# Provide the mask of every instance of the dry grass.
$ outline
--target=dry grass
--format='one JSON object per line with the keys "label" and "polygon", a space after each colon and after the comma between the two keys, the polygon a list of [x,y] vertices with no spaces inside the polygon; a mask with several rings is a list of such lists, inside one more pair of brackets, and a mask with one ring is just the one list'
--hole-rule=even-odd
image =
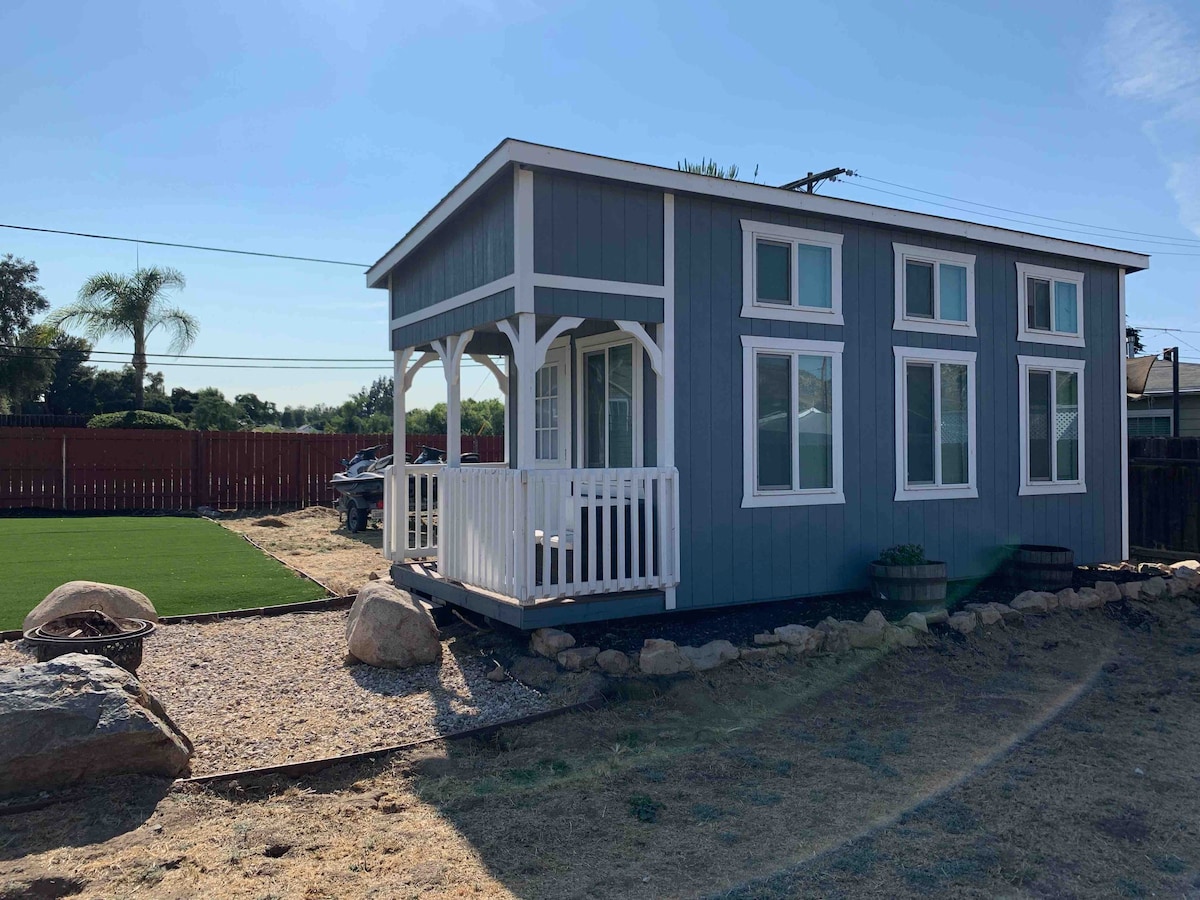
{"label": "dry grass", "polygon": [[310,507],[296,511],[263,517],[256,513],[248,513],[219,520],[224,527],[246,535],[262,547],[340,595],[354,593],[367,581],[372,573],[383,578],[389,577],[389,564],[382,554],[382,530],[374,528],[352,535],[339,523],[338,512],[328,507]]}
{"label": "dry grass", "polygon": [[1200,761],[1200,618],[1191,602],[1163,603],[1150,610],[1125,604],[1032,620],[1029,625],[893,654],[719,670],[710,678],[677,682],[603,710],[504,732],[494,739],[434,746],[418,754],[337,769],[298,784],[265,781],[163,796],[152,782],[129,779],[123,791],[92,791],[73,804],[0,820],[0,878],[79,878],[83,895],[282,897],[648,897],[714,895],[729,897],[1121,896],[1194,895],[1200,884],[1196,770]]}

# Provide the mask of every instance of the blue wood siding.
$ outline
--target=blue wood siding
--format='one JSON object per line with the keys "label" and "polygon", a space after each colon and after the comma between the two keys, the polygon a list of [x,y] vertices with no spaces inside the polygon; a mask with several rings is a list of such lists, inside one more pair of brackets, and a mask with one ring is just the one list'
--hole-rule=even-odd
{"label": "blue wood siding", "polygon": [[[1120,420],[1124,373],[1122,324],[1118,320],[1118,269],[1057,256],[770,208],[746,206],[700,197],[676,198],[676,454],[681,476],[681,608],[770,600],[851,590],[865,585],[865,565],[883,548],[896,543],[921,542],[931,558],[947,561],[951,578],[983,577],[993,570],[1001,545],[1018,542],[1059,544],[1073,548],[1079,563],[1118,559],[1121,551],[1120,468]],[[844,341],[843,376],[845,505],[742,509],[743,416],[741,335]],[[896,502],[894,351],[895,345],[976,351],[978,499]],[[843,234],[843,327],[741,318],[742,218]],[[1019,497],[1018,354],[1085,359],[1086,494]],[[894,331],[894,241],[975,254],[977,338]],[[1085,272],[1083,297],[1086,349],[1017,342],[1016,262],[1025,262]]]}
{"label": "blue wood siding", "polygon": [[534,229],[534,270],[538,273],[663,285],[663,215],[662,192],[637,186],[604,182],[540,169],[535,174],[533,183]]}
{"label": "blue wood siding", "polygon": [[408,347],[415,347],[452,334],[458,334],[506,318],[514,313],[515,291],[510,288],[461,307],[455,308],[392,331],[391,346],[392,351]]}
{"label": "blue wood siding", "polygon": [[514,227],[513,186],[510,173],[505,171],[493,184],[471,200],[417,249],[397,265],[391,272],[391,316],[398,318],[513,273],[514,269]]}
{"label": "blue wood siding", "polygon": [[608,320],[627,320],[645,323],[663,323],[663,300],[655,298],[587,292],[553,288],[537,287],[534,291],[534,305],[536,314],[558,317],[563,316],[578,316],[591,319]]}

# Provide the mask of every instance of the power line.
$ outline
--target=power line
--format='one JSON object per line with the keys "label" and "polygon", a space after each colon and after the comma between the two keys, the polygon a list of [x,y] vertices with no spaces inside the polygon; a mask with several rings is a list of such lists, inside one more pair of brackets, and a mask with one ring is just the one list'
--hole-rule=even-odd
{"label": "power line", "polygon": [[1196,330],[1164,327],[1140,325],[1131,325],[1128,327],[1149,331],[1174,332],[1196,334],[1200,334],[1200,330]]}
{"label": "power line", "polygon": [[1032,218],[1129,235],[1145,237],[1165,238],[1187,244],[1200,246],[1200,239],[1182,238],[1172,236],[1121,229],[1030,213],[959,198],[863,175],[854,173],[856,177],[890,186],[985,208],[992,209]]}
{"label": "power line", "polygon": [[[149,353],[143,354],[148,357],[168,357],[172,359],[190,359],[262,362],[326,362],[348,364],[362,364],[393,365],[393,360],[389,359],[306,358],[260,357],[157,353]],[[125,351],[76,350],[24,345],[0,345],[0,350],[16,350],[34,354],[43,354],[42,358],[55,358],[64,353],[76,353],[97,354],[130,358],[132,353]],[[482,364],[461,361],[460,366],[483,368]],[[436,360],[426,365],[442,366],[441,360]],[[169,362],[151,362],[152,365],[178,364]],[[115,360],[93,360],[98,363],[105,362],[118,362]]]}
{"label": "power line", "polygon": [[0,228],[79,237],[195,250],[265,258],[354,267],[368,270],[370,264],[297,256],[282,254],[199,245],[98,234],[11,224],[0,223]]}
{"label": "power line", "polygon": [[[173,367],[285,370],[368,371],[386,371],[392,368],[392,361],[382,361],[374,365],[358,365],[354,363],[369,361],[328,359],[324,360],[312,360],[319,362],[346,362],[342,365],[263,365],[240,362],[200,363],[165,360],[148,361],[148,368]],[[64,353],[83,353],[87,351],[58,351],[51,348],[9,347],[0,346],[0,357],[5,355],[50,361],[55,361]],[[88,359],[87,363],[99,365],[126,366],[130,364],[127,360],[104,359],[94,360]],[[226,359],[268,360],[272,358],[240,357],[200,357],[191,358],[204,359]],[[482,364],[471,362],[459,362],[462,369],[485,369]],[[427,364],[426,368],[444,368],[440,360]],[[307,362],[301,359],[286,360],[282,361]],[[7,353],[11,349],[18,353]],[[127,353],[115,355],[131,356]],[[111,353],[115,351],[96,351]]]}

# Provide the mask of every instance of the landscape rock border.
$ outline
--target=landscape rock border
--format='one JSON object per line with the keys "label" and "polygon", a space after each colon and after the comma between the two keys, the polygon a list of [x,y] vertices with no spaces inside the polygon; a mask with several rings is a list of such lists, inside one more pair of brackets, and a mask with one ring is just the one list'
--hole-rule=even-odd
{"label": "landscape rock border", "polygon": [[[1165,598],[1189,598],[1200,601],[1200,560],[1185,560],[1168,566],[1153,564],[1107,566],[1102,568],[1137,572],[1150,577],[1143,580],[1120,583],[1101,580],[1077,590],[1068,587],[1055,593],[1026,590],[1017,594],[1008,602],[967,603],[954,611],[940,608],[922,612],[909,612],[897,622],[889,622],[880,610],[871,610],[862,621],[838,620],[830,616],[814,627],[791,623],[754,635],[750,646],[738,647],[726,640],[713,640],[699,647],[679,645],[669,640],[647,637],[639,653],[630,656],[618,650],[576,646],[575,638],[563,629],[545,628],[531,632],[530,654],[570,672],[594,671],[615,678],[643,676],[684,676],[707,672],[734,661],[750,664],[761,664],[784,658],[798,659],[817,654],[829,655],[859,650],[884,651],[902,647],[914,647],[952,631],[964,637],[980,630],[1019,623],[1027,616],[1042,616],[1059,610],[1084,611],[1123,601],[1153,602]],[[935,626],[945,626],[945,631],[933,632]]]}

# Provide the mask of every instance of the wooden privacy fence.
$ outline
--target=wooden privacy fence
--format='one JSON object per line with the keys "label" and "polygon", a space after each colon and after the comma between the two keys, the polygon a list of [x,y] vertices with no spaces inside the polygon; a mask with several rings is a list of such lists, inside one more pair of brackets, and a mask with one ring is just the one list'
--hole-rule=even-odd
{"label": "wooden privacy fence", "polygon": [[1200,556],[1200,437],[1148,437],[1129,439],[1129,522],[1131,546],[1186,556]]}
{"label": "wooden privacy fence", "polygon": [[[200,507],[237,508],[300,506],[331,503],[337,495],[327,482],[358,449],[382,444],[390,448],[392,435],[368,435],[84,429],[80,428],[1,428],[0,433],[0,509],[39,509],[73,511],[172,510]],[[463,451],[479,452],[483,460],[503,460],[503,437],[463,437]],[[445,449],[446,435],[411,435],[405,440],[411,454],[425,444]]]}

